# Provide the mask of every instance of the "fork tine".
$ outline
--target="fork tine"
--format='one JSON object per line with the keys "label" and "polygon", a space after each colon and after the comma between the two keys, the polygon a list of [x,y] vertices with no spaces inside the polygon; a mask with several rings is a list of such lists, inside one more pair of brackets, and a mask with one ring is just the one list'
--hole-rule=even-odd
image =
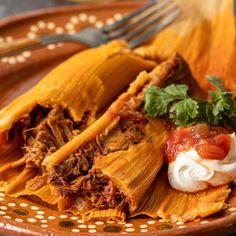
{"label": "fork tine", "polygon": [[153,15],[159,10],[160,10],[166,6],[166,5],[172,1],[173,0],[167,0],[163,2],[162,2],[150,12],[142,17],[138,18],[136,21],[118,29],[108,34],[109,39],[119,38],[117,37],[119,37],[130,30],[130,29],[134,27],[140,23],[144,21]]}
{"label": "fork tine", "polygon": [[164,28],[174,21],[180,14],[181,13],[179,9],[177,9],[177,11],[173,14],[169,16],[168,16],[162,20],[161,20],[160,24],[145,32],[138,37],[129,42],[129,48],[133,49],[141,44],[145,41],[149,39],[155,34],[159,32]]}
{"label": "fork tine", "polygon": [[143,25],[137,29],[132,31],[129,33],[121,37],[121,39],[129,41],[127,40],[129,40],[134,37],[138,35],[150,26],[164,17],[169,15],[176,10],[177,10],[177,7],[175,6],[171,8],[170,8],[156,17],[147,22]]}
{"label": "fork tine", "polygon": [[103,30],[101,31],[108,32],[115,29],[128,22],[129,20],[138,15],[141,13],[142,13],[146,10],[150,8],[157,3],[161,1],[162,0],[152,0],[152,1],[135,11],[129,14],[128,14],[121,19],[122,20],[117,21],[114,23],[110,25],[105,26],[101,29]]}

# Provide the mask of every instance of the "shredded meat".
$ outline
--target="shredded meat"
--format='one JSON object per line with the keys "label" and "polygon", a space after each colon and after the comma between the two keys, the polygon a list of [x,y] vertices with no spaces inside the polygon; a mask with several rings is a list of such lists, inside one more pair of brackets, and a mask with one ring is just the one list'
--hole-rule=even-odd
{"label": "shredded meat", "polygon": [[72,182],[78,176],[87,174],[93,162],[93,157],[100,152],[99,148],[96,142],[92,141],[84,145],[82,149],[80,149],[75,153],[70,155],[68,159],[62,163],[54,167],[54,171],[53,173],[49,173],[49,180],[55,184],[66,186],[68,182]]}
{"label": "shredded meat", "polygon": [[[88,174],[93,164],[95,159],[101,156],[106,156],[107,154],[121,150],[127,150],[131,146],[137,144],[144,138],[145,132],[145,126],[147,122],[145,118],[139,113],[125,114],[124,118],[122,115],[120,120],[115,127],[104,134],[96,137],[96,139],[89,142],[85,144],[74,153],[69,156],[65,161],[54,166],[52,171],[49,174],[49,180],[58,187],[61,191],[63,196],[67,193],[74,192],[75,186],[74,182],[79,176]],[[133,119],[127,119],[126,120],[126,115],[133,115]],[[71,192],[67,190],[71,188]]]}
{"label": "shredded meat", "polygon": [[78,194],[80,194],[84,195],[86,199],[87,205],[90,205],[91,208],[96,208],[101,210],[109,208],[116,208],[116,207],[124,209],[125,205],[126,205],[125,196],[118,190],[113,182],[107,177],[97,170],[96,172],[92,172],[84,178],[84,180],[81,185],[81,186],[78,191]]}
{"label": "shredded meat", "polygon": [[110,153],[116,152],[122,150],[127,150],[132,146],[141,142],[145,136],[145,127],[148,121],[142,113],[142,101],[138,95],[137,97],[130,100],[118,114],[120,119],[114,121],[104,132],[98,135],[91,141],[81,146],[76,152],[72,154],[64,161],[54,166],[48,174],[50,182],[55,185],[62,196],[76,196],[76,198],[83,196],[84,205],[86,209],[96,208],[102,210],[102,209],[115,208],[126,210],[127,204],[127,200],[123,194],[110,179],[97,170],[95,171],[91,169],[96,159],[104,157]]}
{"label": "shredded meat", "polygon": [[90,112],[85,112],[84,116],[79,123],[74,122],[66,110],[64,110],[60,105],[55,105],[49,108],[38,105],[30,112],[30,114],[21,118],[18,122],[14,123],[13,128],[4,136],[0,138],[0,142],[10,142],[14,140],[22,144],[23,148],[23,154],[25,158],[27,164],[41,168],[41,164],[45,157],[51,154],[57,150],[73,138],[73,136],[85,129],[88,122],[92,122],[90,118]]}
{"label": "shredded meat", "polygon": [[60,106],[56,105],[49,111],[46,115],[39,111],[35,116],[32,115],[31,125],[34,126],[27,128],[24,132],[25,143],[24,150],[27,164],[35,165],[40,167],[41,163],[46,156],[51,154],[57,150],[72,138],[73,134],[73,121],[70,119],[65,117],[65,114]]}

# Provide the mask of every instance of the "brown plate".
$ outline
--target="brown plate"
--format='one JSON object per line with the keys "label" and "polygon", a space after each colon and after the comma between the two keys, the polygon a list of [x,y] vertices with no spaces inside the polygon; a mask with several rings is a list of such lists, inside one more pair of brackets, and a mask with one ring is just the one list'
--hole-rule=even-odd
{"label": "brown plate", "polygon": [[[232,193],[230,199],[230,204],[221,212],[210,217],[202,219],[198,219],[193,222],[184,224],[180,223],[166,223],[159,219],[152,219],[143,217],[129,220],[126,222],[105,222],[101,221],[83,222],[79,217],[68,214],[61,213],[52,207],[32,199],[22,198],[11,198],[0,192],[0,231],[10,234],[17,235],[60,235],[87,234],[99,233],[99,235],[129,234],[136,235],[177,235],[181,234],[200,235],[226,235],[236,231],[236,202]],[[29,13],[13,17],[0,21],[0,44],[4,42],[8,42],[20,37],[27,37],[32,38],[39,34],[48,33],[60,33],[67,32],[72,34],[80,29],[89,25],[100,27],[105,24],[110,23],[119,18],[126,12],[128,12],[142,5],[145,1],[132,2],[113,3],[93,6],[76,6],[50,9]],[[84,48],[82,45],[71,43],[49,44],[47,48],[38,50],[33,52],[25,52],[19,55],[0,59],[0,109],[35,84],[39,80],[52,68],[61,61],[76,52]]]}

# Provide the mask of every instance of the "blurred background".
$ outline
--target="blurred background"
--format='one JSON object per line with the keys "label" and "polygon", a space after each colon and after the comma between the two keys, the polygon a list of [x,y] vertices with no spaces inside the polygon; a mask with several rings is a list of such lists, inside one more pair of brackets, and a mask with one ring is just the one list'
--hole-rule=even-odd
{"label": "blurred background", "polygon": [[5,17],[14,15],[23,12],[45,8],[57,6],[61,6],[72,5],[87,3],[97,3],[106,2],[123,1],[121,0],[0,0],[0,19]]}

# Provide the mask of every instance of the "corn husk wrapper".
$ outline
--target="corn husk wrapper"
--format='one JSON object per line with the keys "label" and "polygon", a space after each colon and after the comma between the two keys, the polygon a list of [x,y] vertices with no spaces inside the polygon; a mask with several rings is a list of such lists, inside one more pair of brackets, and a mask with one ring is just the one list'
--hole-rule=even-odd
{"label": "corn husk wrapper", "polygon": [[102,109],[124,89],[135,77],[141,70],[150,70],[155,66],[155,62],[145,60],[138,56],[134,55],[132,51],[128,50],[126,44],[115,41],[95,49],[89,49],[75,55],[54,69],[46,76],[34,87],[29,91],[22,95],[0,111],[0,132],[10,129],[13,123],[23,116],[28,114],[37,104],[48,107],[54,104],[58,104],[67,109],[75,122],[80,121],[85,111],[97,111]]}
{"label": "corn husk wrapper", "polygon": [[[22,117],[26,115],[38,104],[44,107],[50,107],[57,104],[68,110],[74,121],[80,121],[86,111],[90,111],[96,118],[96,113],[100,111],[130,83],[140,71],[152,69],[156,63],[152,61],[145,60],[138,56],[128,49],[126,44],[118,42],[112,42],[95,49],[89,49],[75,55],[57,67],[44,78],[34,87],[0,111],[0,146],[1,150],[0,157],[0,179],[3,190],[10,195],[16,197],[20,195],[29,195],[34,194],[53,205],[56,201],[54,197],[47,195],[50,191],[50,186],[45,183],[38,186],[38,178],[41,174],[36,168],[27,166],[22,170],[22,166],[25,160],[21,158],[20,148],[24,144],[8,143],[4,143],[4,135],[12,126],[16,122]],[[37,189],[26,187],[29,181],[37,186]],[[11,173],[11,175],[6,175],[6,173]]]}
{"label": "corn husk wrapper", "polygon": [[156,175],[159,171],[162,165],[164,157],[164,153],[163,146],[167,135],[167,131],[165,129],[165,125],[159,120],[153,120],[146,126],[146,132],[147,134],[144,141],[130,148],[126,151],[119,151],[115,153],[111,153],[101,159],[94,165],[93,169],[102,171],[101,172],[105,175],[109,177],[115,184],[120,191],[124,193],[129,203],[129,209],[131,213],[134,212],[147,189],[153,181]]}
{"label": "corn husk wrapper", "polygon": [[150,53],[148,55],[149,46],[158,48],[158,53],[151,53],[152,57],[165,58],[169,56],[174,52],[179,52],[188,63],[194,76],[197,80],[202,88],[206,91],[210,88],[214,88],[208,81],[204,79],[206,75],[210,74],[220,76],[224,80],[224,84],[226,88],[232,91],[236,94],[236,78],[235,76],[236,70],[234,65],[236,57],[235,30],[235,17],[233,13],[233,0],[201,0],[195,1],[175,0],[181,11],[181,15],[178,19],[165,29],[157,34],[152,41],[139,49],[137,50],[143,55],[148,54],[147,57],[149,57]]}
{"label": "corn husk wrapper", "polygon": [[196,193],[186,193],[175,190],[169,185],[166,171],[161,171],[157,176],[155,180],[145,195],[145,198],[140,203],[134,215],[133,216],[141,215],[140,214],[149,216],[153,218],[161,217],[163,219],[168,222],[184,222],[191,221],[198,217],[205,217],[215,213],[221,210],[224,206],[226,200],[229,194],[230,190],[227,185],[218,187],[212,187],[207,190]]}

